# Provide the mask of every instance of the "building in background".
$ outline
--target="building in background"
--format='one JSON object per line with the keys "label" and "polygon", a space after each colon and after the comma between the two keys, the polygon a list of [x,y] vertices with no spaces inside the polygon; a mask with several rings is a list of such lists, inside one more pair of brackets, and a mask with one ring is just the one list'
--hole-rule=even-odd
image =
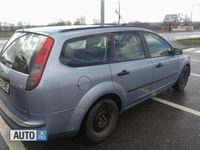
{"label": "building in background", "polygon": [[165,17],[163,21],[164,25],[164,27],[168,29],[169,33],[171,31],[193,31],[193,25],[191,24],[191,20],[189,16],[188,15],[184,15],[180,13],[176,14],[171,14],[165,15]]}
{"label": "building in background", "polygon": [[165,17],[163,22],[166,23],[181,23],[185,21],[185,16],[183,14],[179,13],[177,14],[171,14],[165,15]]}

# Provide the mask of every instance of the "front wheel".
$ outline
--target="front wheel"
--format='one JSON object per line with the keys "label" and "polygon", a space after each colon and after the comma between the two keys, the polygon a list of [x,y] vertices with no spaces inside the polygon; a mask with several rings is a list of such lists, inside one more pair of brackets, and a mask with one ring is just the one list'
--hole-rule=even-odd
{"label": "front wheel", "polygon": [[98,143],[106,139],[113,131],[114,130],[117,123],[119,110],[117,104],[111,99],[106,99],[103,99],[96,103],[90,110],[86,118],[85,123],[84,129],[86,138],[92,143]]}
{"label": "front wheel", "polygon": [[190,68],[187,66],[185,66],[182,71],[177,81],[174,85],[173,87],[175,90],[182,91],[185,87],[188,81],[188,80],[190,73]]}

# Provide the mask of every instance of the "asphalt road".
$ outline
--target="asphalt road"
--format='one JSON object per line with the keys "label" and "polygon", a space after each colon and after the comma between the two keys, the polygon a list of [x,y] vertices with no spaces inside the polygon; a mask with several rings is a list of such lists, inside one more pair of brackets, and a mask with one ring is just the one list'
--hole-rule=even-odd
{"label": "asphalt road", "polygon": [[30,150],[38,150],[45,149],[52,150],[50,149],[60,150],[64,149],[71,150],[85,150],[83,149],[92,150],[100,150],[105,149],[112,150],[130,150],[134,149],[139,150],[187,150],[189,149],[194,150],[199,150],[200,146],[200,91],[199,93],[200,85],[200,47],[198,48],[185,49],[185,54],[191,56],[192,72],[184,92],[176,92],[170,89],[156,96],[162,100],[160,102],[150,99],[124,113],[120,117],[119,122],[115,131],[108,140],[100,144],[94,145],[89,144],[82,136],[79,136],[71,138],[62,138],[50,140],[47,142],[13,142],[9,141],[9,128],[0,117],[0,150],[7,150],[8,146],[12,150],[21,150],[25,149]]}

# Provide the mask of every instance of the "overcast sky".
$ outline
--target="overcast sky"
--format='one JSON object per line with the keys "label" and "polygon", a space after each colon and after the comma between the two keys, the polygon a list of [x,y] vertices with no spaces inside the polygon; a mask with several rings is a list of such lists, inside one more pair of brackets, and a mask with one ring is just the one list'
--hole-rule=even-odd
{"label": "overcast sky", "polygon": [[[19,21],[24,21],[29,22],[32,24],[47,24],[52,22],[56,22],[60,19],[66,20],[75,21],[77,17],[84,16],[86,19],[86,23],[90,24],[93,23],[93,19],[100,19],[100,0],[0,0],[0,22],[11,22],[16,24]],[[156,22],[163,21],[165,14],[172,14],[181,13],[186,14],[190,16],[191,12],[192,5],[200,4],[200,0],[121,0],[121,14],[123,18],[126,22],[133,21],[152,22]],[[117,0],[105,0],[105,22],[109,23],[117,21],[117,16],[114,9],[117,9]],[[193,13],[193,21],[200,21],[200,6],[194,6]]]}

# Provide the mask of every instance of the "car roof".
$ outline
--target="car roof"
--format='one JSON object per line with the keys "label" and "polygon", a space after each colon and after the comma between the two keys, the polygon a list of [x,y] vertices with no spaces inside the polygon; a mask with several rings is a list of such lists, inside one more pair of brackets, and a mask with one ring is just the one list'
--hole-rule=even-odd
{"label": "car roof", "polygon": [[97,29],[107,29],[109,28],[122,30],[126,28],[127,29],[131,28],[133,30],[146,31],[150,31],[145,29],[144,29],[131,26],[121,25],[102,25],[104,26],[100,25],[76,25],[74,26],[58,26],[44,27],[40,27],[25,29],[17,30],[17,32],[27,32],[38,33],[48,35],[70,31],[84,30]]}

